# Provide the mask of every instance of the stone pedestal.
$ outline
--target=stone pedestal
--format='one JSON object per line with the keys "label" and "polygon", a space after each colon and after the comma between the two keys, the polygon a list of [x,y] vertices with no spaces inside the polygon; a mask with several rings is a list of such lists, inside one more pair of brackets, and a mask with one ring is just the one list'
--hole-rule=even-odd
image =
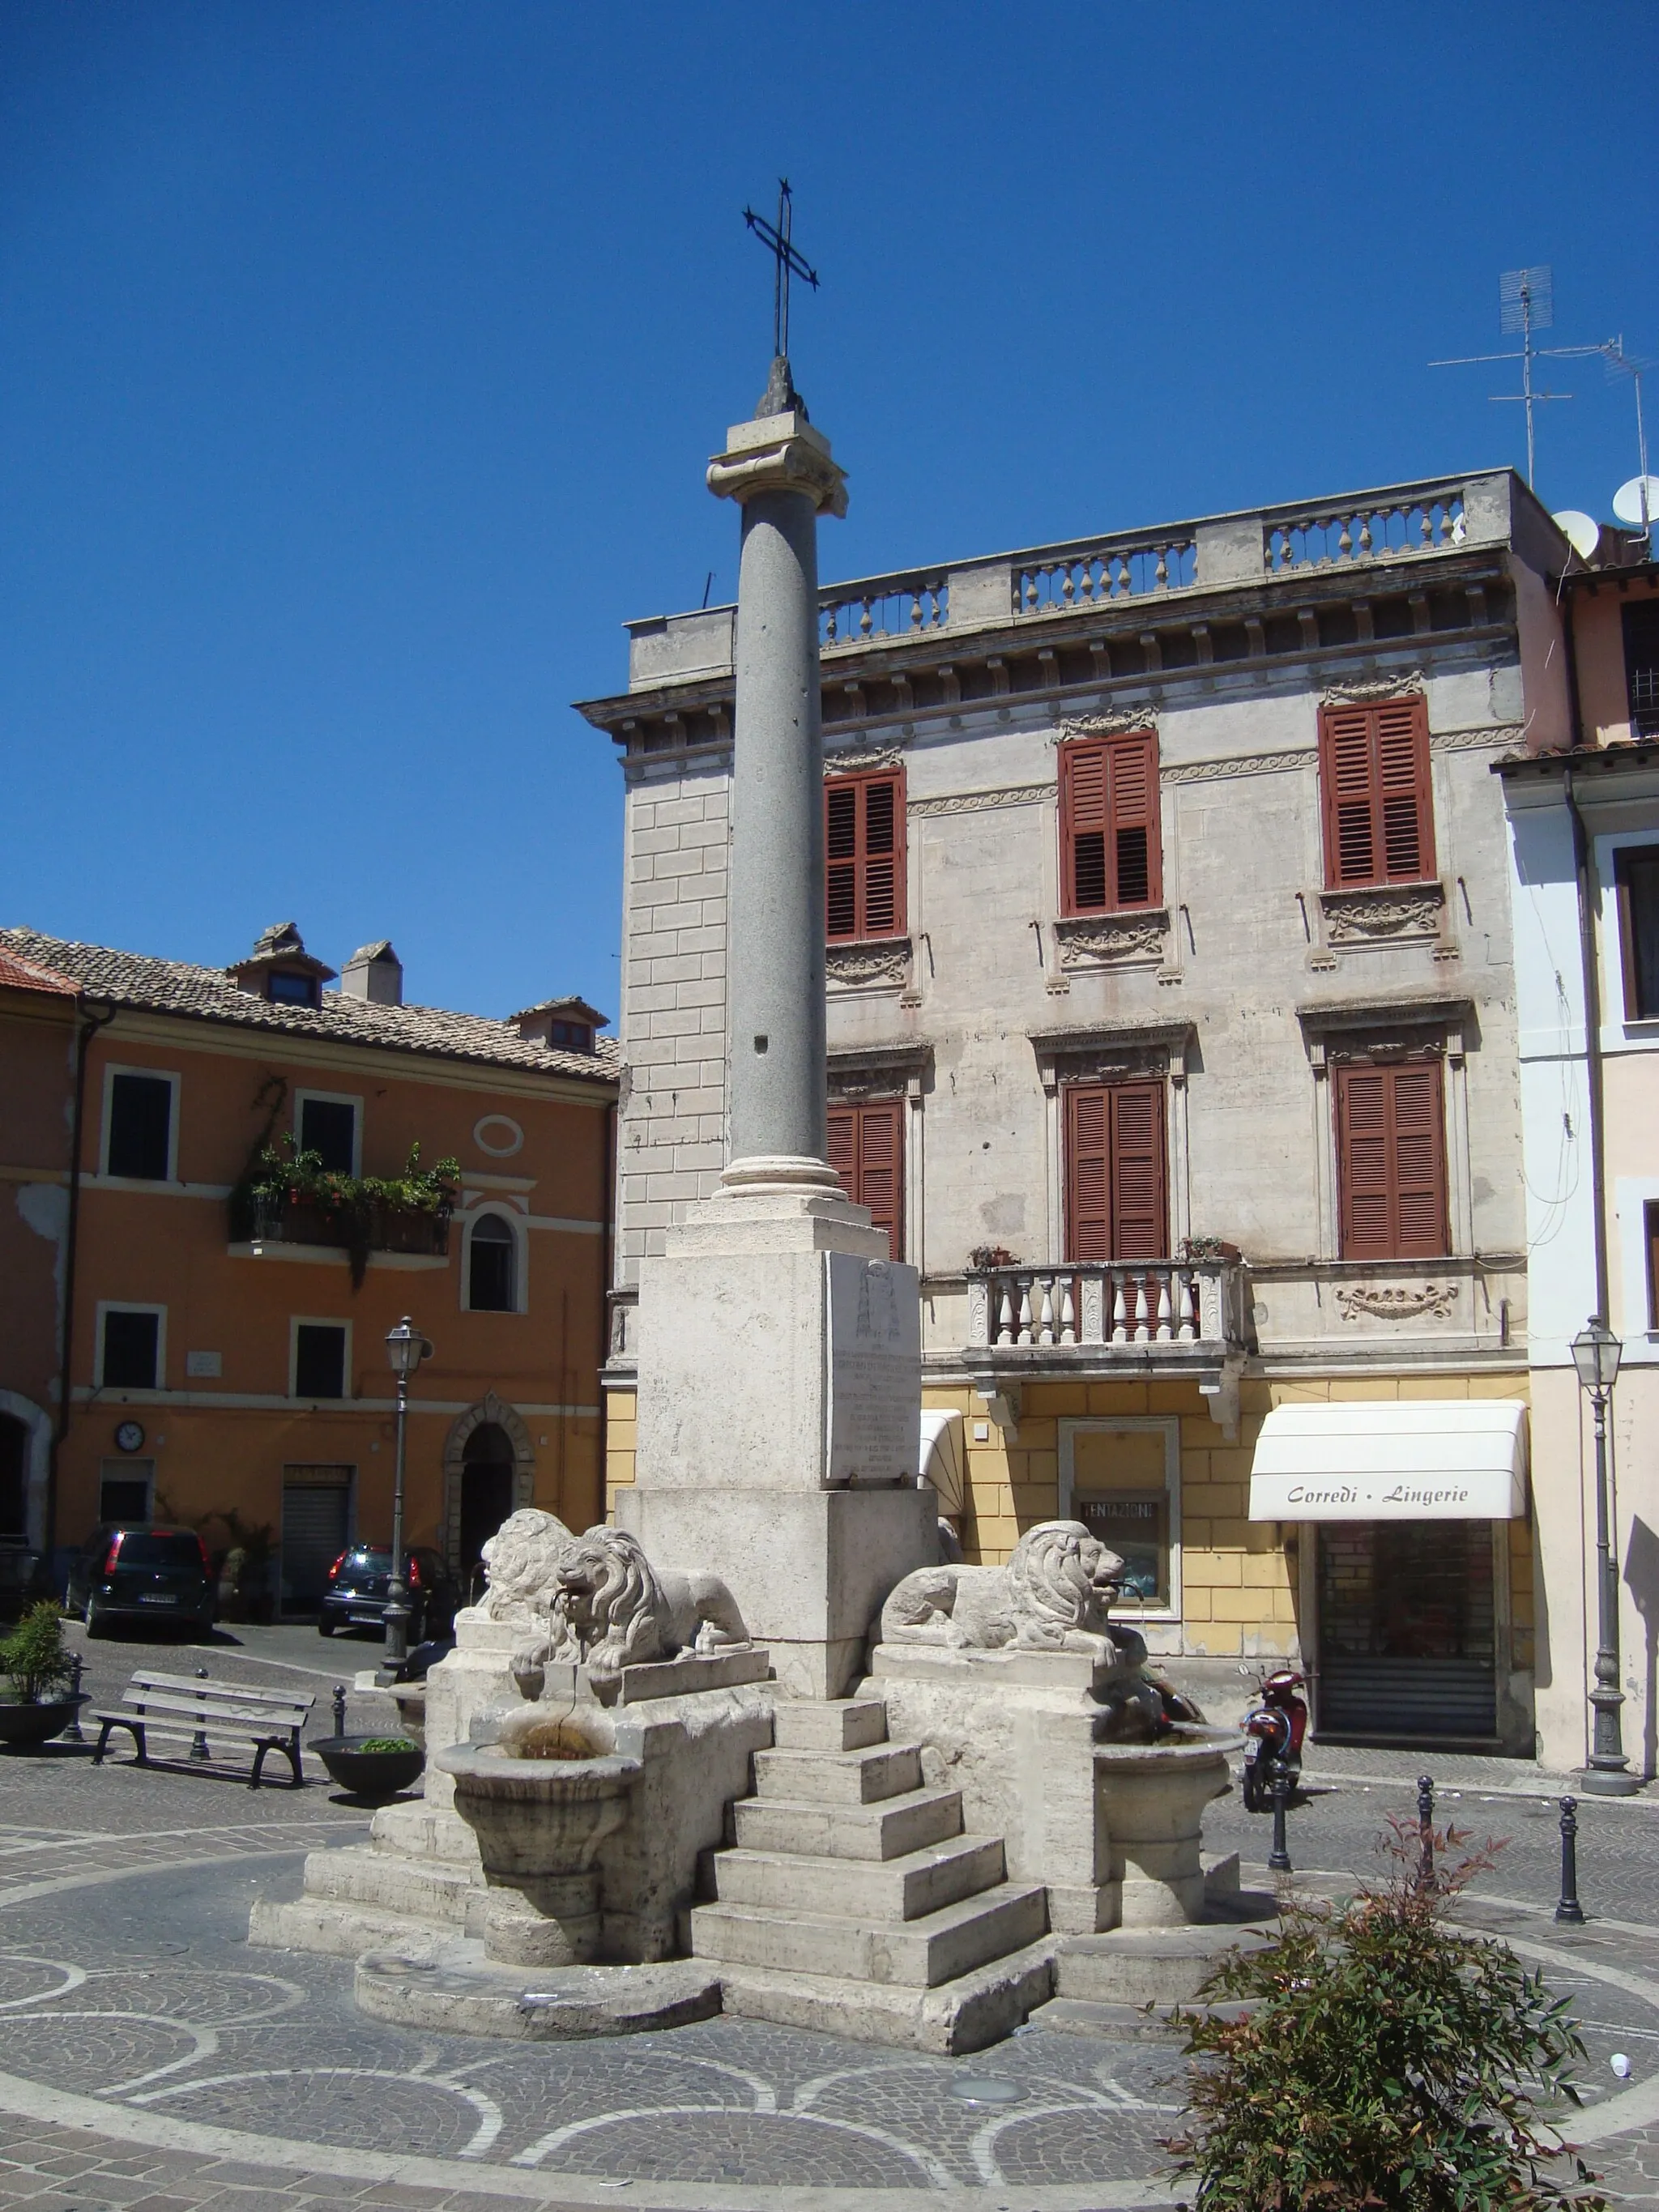
{"label": "stone pedestal", "polygon": [[1228,1787],[1228,1754],[1239,1740],[1231,1730],[1186,1725],[1150,1745],[1101,1741],[1115,1668],[1081,1651],[960,1649],[896,1643],[877,1645],[863,1693],[884,1698],[894,1734],[921,1742],[927,1781],[960,1790],[968,1828],[1003,1837],[1009,1878],[1044,1884],[1052,1930],[1088,1936],[1120,1927],[1169,1927],[1203,1919],[1207,1906],[1200,1832],[1203,1807]]}
{"label": "stone pedestal", "polygon": [[781,1689],[799,1698],[842,1696],[861,1669],[869,1627],[896,1582],[938,1557],[936,1501],[915,1478],[920,1423],[920,1314],[916,1271],[886,1261],[887,1241],[819,1162],[740,1162],[720,1192],[669,1232],[665,1255],[643,1262],[640,1300],[637,1481],[617,1498],[617,1519],[653,1559],[717,1567],[756,1640],[769,1648]]}

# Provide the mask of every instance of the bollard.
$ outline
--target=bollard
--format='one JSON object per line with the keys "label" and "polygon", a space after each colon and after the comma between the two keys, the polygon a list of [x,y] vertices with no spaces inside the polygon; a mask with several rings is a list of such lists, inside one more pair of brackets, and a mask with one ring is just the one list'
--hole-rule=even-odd
{"label": "bollard", "polygon": [[1432,1883],[1434,1877],[1433,1820],[1435,1789],[1432,1778],[1426,1775],[1418,1778],[1418,1813],[1420,1847],[1419,1863],[1417,1878],[1418,1886],[1426,1887]]}
{"label": "bollard", "polygon": [[74,1717],[68,1726],[62,1733],[64,1740],[78,1743],[85,1742],[85,1739],[79,1723],[80,1700],[84,1660],[79,1653],[70,1656],[70,1695],[74,1704]]}
{"label": "bollard", "polygon": [[[190,1747],[189,1757],[191,1761],[208,1761],[211,1756],[204,1726],[198,1723]],[[208,1680],[208,1669],[199,1667],[195,1672],[197,1680]]]}
{"label": "bollard", "polygon": [[1561,1851],[1560,1896],[1553,1915],[1556,1922],[1583,1925],[1585,1917],[1577,1891],[1576,1839],[1577,1836],[1577,1801],[1570,1795],[1559,1799]]}
{"label": "bollard", "polygon": [[1282,1765],[1276,1761],[1272,1786],[1273,1808],[1273,1841],[1267,1863],[1270,1870],[1279,1874],[1294,1871],[1287,1848],[1286,1816],[1291,1784],[1290,1776]]}
{"label": "bollard", "polygon": [[332,1695],[334,1732],[337,1738],[343,1737],[345,1731],[347,1691],[344,1683],[338,1683],[335,1686]]}

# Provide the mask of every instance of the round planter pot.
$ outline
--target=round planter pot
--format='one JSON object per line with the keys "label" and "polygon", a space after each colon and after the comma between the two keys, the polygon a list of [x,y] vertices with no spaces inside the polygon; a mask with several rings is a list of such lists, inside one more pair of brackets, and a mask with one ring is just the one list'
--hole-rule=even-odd
{"label": "round planter pot", "polygon": [[331,1736],[310,1741],[306,1747],[320,1758],[334,1782],[349,1793],[366,1798],[387,1797],[410,1787],[420,1778],[425,1761],[424,1751],[417,1746],[407,1751],[365,1751],[362,1747],[375,1738],[359,1735]]}
{"label": "round planter pot", "polygon": [[78,1697],[65,1697],[42,1703],[0,1702],[0,1747],[39,1747],[58,1735],[76,1717],[80,1707],[89,1701],[84,1693]]}

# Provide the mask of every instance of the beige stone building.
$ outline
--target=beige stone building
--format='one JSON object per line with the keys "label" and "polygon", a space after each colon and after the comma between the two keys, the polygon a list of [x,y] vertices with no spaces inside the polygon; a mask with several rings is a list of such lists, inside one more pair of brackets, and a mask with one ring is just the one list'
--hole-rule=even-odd
{"label": "beige stone building", "polygon": [[[836,1166],[923,1279],[926,1462],[970,1559],[1003,1559],[1022,1528],[1057,1514],[1085,1518],[1126,1558],[1147,1641],[1224,1714],[1244,1699],[1240,1667],[1297,1655],[1315,1671],[1317,1727],[1328,1735],[1533,1747],[1533,1540],[1525,1474],[1527,1234],[1504,794],[1490,764],[1566,712],[1550,584],[1565,544],[1517,477],[1500,471],[1112,535],[826,587],[821,598],[831,1149]],[[606,1382],[611,1492],[632,1480],[633,1296],[640,1261],[722,1166],[732,609],[633,623],[628,690],[582,710],[621,747],[627,811],[617,1276]],[[1292,1407],[1316,1410],[1282,1446],[1267,1417]]]}

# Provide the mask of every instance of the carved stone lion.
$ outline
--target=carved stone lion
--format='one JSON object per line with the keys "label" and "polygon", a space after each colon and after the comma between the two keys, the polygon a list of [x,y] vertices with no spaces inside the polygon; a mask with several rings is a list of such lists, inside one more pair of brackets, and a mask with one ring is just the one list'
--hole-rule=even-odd
{"label": "carved stone lion", "polygon": [[939,1644],[957,1648],[993,1649],[1012,1644],[1030,1649],[1083,1650],[1116,1659],[1122,1639],[1108,1626],[1108,1610],[1124,1572],[1124,1563],[1079,1522],[1053,1522],[1033,1528],[1022,1536],[1006,1567],[948,1565],[917,1570],[896,1585],[882,1610],[880,1634],[884,1642]]}
{"label": "carved stone lion", "polygon": [[573,1542],[557,1563],[548,1661],[585,1662],[591,1680],[613,1676],[624,1666],[670,1659],[689,1646],[702,1654],[750,1645],[749,1633],[728,1588],[712,1572],[657,1572],[632,1534],[602,1524]]}
{"label": "carved stone lion", "polygon": [[521,1627],[544,1629],[556,1591],[558,1562],[576,1541],[574,1535],[557,1517],[540,1509],[526,1508],[514,1511],[483,1546],[481,1555],[488,1585],[477,1610],[486,1619]]}

